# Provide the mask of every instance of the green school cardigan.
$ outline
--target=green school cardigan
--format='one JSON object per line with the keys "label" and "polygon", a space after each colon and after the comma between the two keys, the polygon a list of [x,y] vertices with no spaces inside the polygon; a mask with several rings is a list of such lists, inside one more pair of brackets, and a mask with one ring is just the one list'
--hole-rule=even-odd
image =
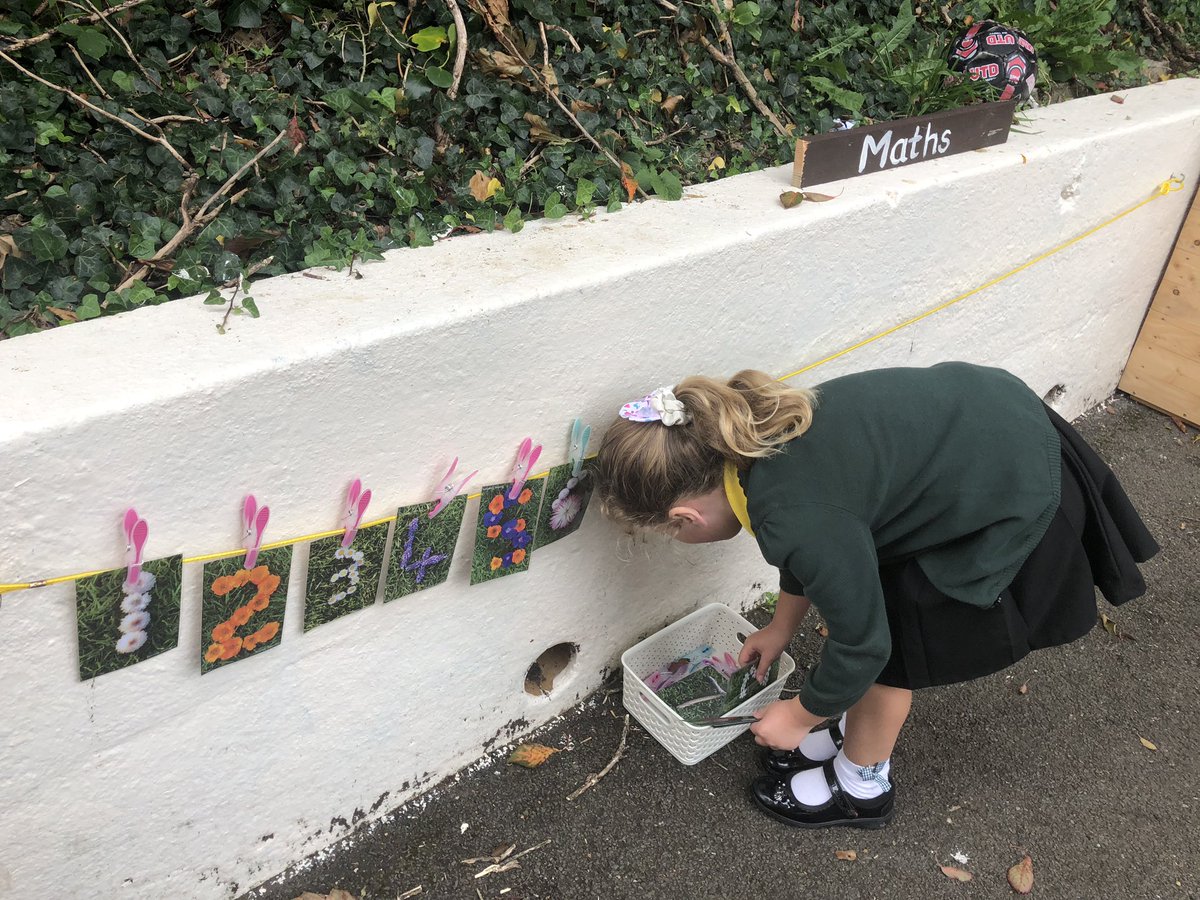
{"label": "green school cardigan", "polygon": [[881,369],[835,379],[818,386],[818,403],[810,429],[774,457],[757,461],[737,475],[746,497],[746,515],[765,559],[780,570],[780,589],[808,597],[825,618],[829,634],[819,661],[807,677],[799,698],[813,715],[837,716],[866,693],[891,655],[891,640],[878,566],[914,557],[931,583],[950,598],[982,607],[991,606],[1041,539],[1060,503],[1060,440],[1039,399],[1022,381],[1002,370],[961,363],[945,363],[926,368]]}

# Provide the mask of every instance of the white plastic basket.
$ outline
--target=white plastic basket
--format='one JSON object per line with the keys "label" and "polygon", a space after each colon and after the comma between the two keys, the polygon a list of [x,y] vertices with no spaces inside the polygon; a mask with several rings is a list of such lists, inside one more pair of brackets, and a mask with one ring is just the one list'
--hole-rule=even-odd
{"label": "white plastic basket", "polygon": [[[748,635],[757,630],[751,623],[722,604],[714,603],[697,610],[628,649],[622,656],[624,706],[650,734],[683,764],[693,766],[747,730],[748,726],[718,728],[697,726],[687,722],[645,684],[643,679],[701,644],[711,644],[718,655],[728,651],[736,657],[742,648],[737,634]],[[731,716],[746,715],[779,699],[785,683],[795,669],[793,659],[785,651],[780,658],[777,676],[760,691],[725,715]]]}

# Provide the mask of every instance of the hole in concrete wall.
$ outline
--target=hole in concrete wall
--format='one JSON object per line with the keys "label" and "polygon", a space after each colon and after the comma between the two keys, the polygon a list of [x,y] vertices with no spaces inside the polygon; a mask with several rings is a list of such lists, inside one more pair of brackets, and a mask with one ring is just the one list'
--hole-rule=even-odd
{"label": "hole in concrete wall", "polygon": [[579,648],[578,644],[568,643],[559,643],[547,649],[532,663],[527,671],[524,687],[526,693],[536,697],[548,696],[553,689],[555,681],[571,664],[574,660]]}
{"label": "hole in concrete wall", "polygon": [[1066,388],[1064,384],[1057,384],[1044,395],[1043,400],[1047,405],[1053,406],[1066,394]]}

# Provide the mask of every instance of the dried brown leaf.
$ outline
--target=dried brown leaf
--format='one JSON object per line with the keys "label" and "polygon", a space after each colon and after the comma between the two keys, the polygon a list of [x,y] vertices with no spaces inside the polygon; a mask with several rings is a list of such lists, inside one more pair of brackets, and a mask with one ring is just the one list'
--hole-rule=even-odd
{"label": "dried brown leaf", "polygon": [[1187,426],[1179,416],[1172,414],[1169,417],[1178,430],[1182,433],[1187,433]]}
{"label": "dried brown leaf", "polygon": [[1104,630],[1113,636],[1123,640],[1137,641],[1134,637],[1120,629],[1116,622],[1103,613],[1100,613],[1100,619]]}
{"label": "dried brown leaf", "polygon": [[574,98],[570,103],[570,107],[571,111],[577,114],[581,112],[594,112],[598,110],[598,107],[594,104]]}
{"label": "dried brown leaf", "polygon": [[671,116],[679,104],[684,99],[684,95],[671,95],[662,101],[660,108],[665,115]]}
{"label": "dried brown leaf", "polygon": [[817,632],[821,637],[826,638],[829,636],[829,632],[827,626],[821,623],[817,628]]}
{"label": "dried brown leaf", "polygon": [[1029,688],[1027,683],[1023,683],[1017,690],[1018,694],[1023,696],[1029,694]]}
{"label": "dried brown leaf", "polygon": [[1125,101],[1124,97],[1115,94],[1110,97],[1112,102],[1119,104],[1123,104]]}
{"label": "dried brown leaf", "polygon": [[1008,869],[1007,874],[1007,879],[1013,890],[1020,894],[1025,895],[1032,891],[1034,883],[1034,877],[1031,857],[1026,855],[1021,861]]}
{"label": "dried brown leaf", "polygon": [[519,58],[503,52],[480,48],[475,54],[480,67],[485,74],[494,74],[503,78],[517,78],[522,76],[526,70],[524,64]]}
{"label": "dried brown leaf", "polygon": [[294,115],[290,120],[286,130],[287,137],[291,144],[293,151],[293,155],[297,155],[302,149],[306,143],[306,138],[304,133],[300,126],[298,117]]}
{"label": "dried brown leaf", "polygon": [[628,202],[632,202],[638,190],[639,186],[637,181],[633,176],[632,168],[626,163],[622,163],[621,167],[622,171],[621,182],[627,194]]}
{"label": "dried brown leaf", "polygon": [[795,191],[785,191],[780,194],[779,200],[782,206],[786,209],[792,208],[801,204],[805,198],[803,193]]}
{"label": "dried brown leaf", "polygon": [[559,750],[540,744],[522,744],[514,750],[508,759],[508,764],[521,766],[527,768],[535,768],[543,764]]}
{"label": "dried brown leaf", "polygon": [[533,141],[548,143],[568,143],[568,139],[552,131],[544,118],[533,113],[527,112],[523,116],[524,120],[530,125],[529,138]]}
{"label": "dried brown leaf", "polygon": [[841,195],[830,195],[812,192],[804,192],[803,196],[806,201],[815,202],[827,202],[836,198]]}
{"label": "dried brown leaf", "polygon": [[78,316],[73,311],[57,307],[51,306],[46,309],[60,318],[60,320],[68,322],[74,322],[78,321]]}
{"label": "dried brown leaf", "polygon": [[501,186],[500,180],[490,177],[477,169],[469,182],[469,188],[472,195],[477,201],[482,202],[492,197]]}
{"label": "dried brown leaf", "polygon": [[857,858],[857,852],[854,850],[835,850],[835,856],[838,860],[845,861],[855,861]]}
{"label": "dried brown leaf", "polygon": [[964,883],[973,880],[973,874],[963,869],[951,866],[941,865],[939,867],[943,874],[949,878]]}
{"label": "dried brown leaf", "polygon": [[1143,747],[1151,751],[1157,752],[1158,748],[1156,744],[1144,738],[1139,736],[1139,740]]}

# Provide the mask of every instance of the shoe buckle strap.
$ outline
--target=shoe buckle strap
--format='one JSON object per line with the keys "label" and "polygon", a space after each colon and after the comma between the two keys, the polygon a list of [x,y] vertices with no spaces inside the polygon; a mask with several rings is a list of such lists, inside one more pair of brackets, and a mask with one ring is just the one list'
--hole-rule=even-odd
{"label": "shoe buckle strap", "polygon": [[833,766],[833,760],[827,760],[822,764],[822,769],[833,800],[846,815],[851,818],[859,818],[860,812],[846,795],[838,782]]}

